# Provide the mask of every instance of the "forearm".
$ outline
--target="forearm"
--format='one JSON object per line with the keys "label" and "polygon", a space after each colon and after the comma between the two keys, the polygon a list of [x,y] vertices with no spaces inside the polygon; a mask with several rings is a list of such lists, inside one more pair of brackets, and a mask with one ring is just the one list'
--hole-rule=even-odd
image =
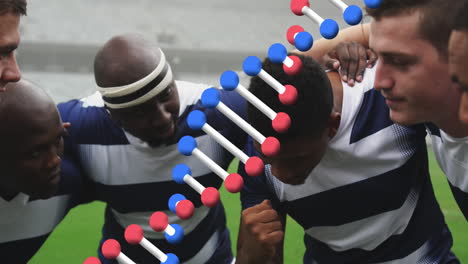
{"label": "forearm", "polygon": [[369,37],[370,23],[363,24],[354,26],[341,30],[339,34],[335,38],[330,40],[322,38],[314,42],[313,46],[310,50],[305,52],[301,52],[297,50],[293,51],[295,53],[300,54],[311,57],[321,63],[323,56],[332,50],[337,45],[342,42],[348,42],[350,41],[359,43],[366,47],[369,47]]}
{"label": "forearm", "polygon": [[262,250],[256,247],[246,246],[242,246],[242,241],[240,244],[238,239],[236,264],[255,264],[259,263],[272,264],[283,264],[283,253],[282,246],[274,248],[275,254],[271,255],[271,251],[267,250]]}
{"label": "forearm", "polygon": [[245,252],[249,250],[246,250],[238,249],[238,253],[237,255],[235,264],[256,264],[260,263],[271,264],[283,264],[283,259],[282,254],[279,256],[273,257],[263,256],[257,252]]}

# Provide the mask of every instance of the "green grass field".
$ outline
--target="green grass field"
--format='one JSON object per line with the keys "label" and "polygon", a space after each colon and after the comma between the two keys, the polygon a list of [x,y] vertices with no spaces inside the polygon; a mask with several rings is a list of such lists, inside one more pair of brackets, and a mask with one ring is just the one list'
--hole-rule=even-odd
{"label": "green grass field", "polygon": [[[96,202],[87,205],[81,206],[71,211],[67,217],[54,232],[35,257],[28,263],[33,264],[53,264],[57,263],[80,264],[89,256],[96,256],[96,251],[100,237],[100,231],[103,221],[103,203]],[[454,236],[454,245],[453,250],[460,259],[462,263],[468,263],[468,224],[464,218],[455,202],[445,177],[438,167],[431,152],[430,157],[430,166],[433,182],[438,200],[442,208],[449,226]],[[290,264],[300,264],[304,250],[304,246],[302,241],[303,231],[292,219],[288,219],[285,246],[285,263]],[[222,199],[226,209],[228,224],[232,236],[233,246],[236,244],[236,239],[239,222],[240,211],[239,196],[227,193],[223,187],[222,195]]]}

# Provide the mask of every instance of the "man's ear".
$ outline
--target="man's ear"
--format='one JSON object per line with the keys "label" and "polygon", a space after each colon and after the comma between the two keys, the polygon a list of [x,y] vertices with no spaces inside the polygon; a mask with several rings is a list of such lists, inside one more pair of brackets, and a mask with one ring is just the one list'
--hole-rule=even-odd
{"label": "man's ear", "polygon": [[341,118],[341,113],[334,111],[330,114],[330,118],[329,118],[327,127],[328,129],[328,136],[330,139],[333,138],[336,134],[338,130],[340,124]]}

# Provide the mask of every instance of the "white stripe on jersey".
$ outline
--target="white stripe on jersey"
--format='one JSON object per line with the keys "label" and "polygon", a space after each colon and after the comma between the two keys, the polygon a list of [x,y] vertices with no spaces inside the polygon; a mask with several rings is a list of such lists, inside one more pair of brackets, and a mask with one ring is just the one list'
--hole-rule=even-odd
{"label": "white stripe on jersey", "polygon": [[[79,145],[80,150],[79,153],[83,166],[93,180],[106,185],[121,185],[162,182],[167,181],[172,181],[172,170],[178,164],[183,163],[187,165],[191,168],[193,177],[204,175],[212,171],[194,157],[181,155],[177,148],[177,144],[155,148],[139,148],[132,144],[122,145],[92,145]],[[228,165],[223,163],[223,156],[218,154],[224,151],[220,145],[218,144],[207,135],[204,135],[196,138],[198,148],[206,154],[222,167],[226,167]]]}
{"label": "white stripe on jersey", "polygon": [[355,248],[363,249],[369,251],[373,250],[391,236],[402,234],[405,230],[416,207],[419,194],[418,191],[412,191],[404,203],[403,206],[396,210],[390,211],[346,224],[338,226],[323,226],[315,227],[305,230],[307,234],[327,244],[331,248],[336,251],[343,251]]}
{"label": "white stripe on jersey", "polygon": [[[388,261],[384,262],[374,263],[375,264],[407,264],[411,263],[412,264],[433,264],[433,260],[426,260],[426,256],[429,254],[431,249],[430,243],[432,243],[432,241],[427,241],[426,243],[406,257],[396,260]],[[315,261],[313,261],[312,264],[319,264]]]}
{"label": "white stripe on jersey", "polygon": [[[57,225],[61,221],[65,215],[70,197],[70,195],[62,195],[43,200],[35,200],[24,204],[24,201],[19,201],[16,198],[10,202],[6,202],[0,198],[2,200],[0,204],[0,243],[1,243],[37,237],[50,233]],[[24,193],[22,199],[25,197]]]}
{"label": "white stripe on jersey", "polygon": [[[305,184],[296,186],[284,184],[271,175],[270,169],[266,170],[268,178],[274,184],[277,197],[282,201],[291,201],[350,184],[365,180],[400,167],[408,161],[401,156],[406,156],[408,153],[413,154],[414,150],[410,152],[399,151],[399,147],[394,137],[395,129],[399,129],[398,125],[393,125],[370,136],[360,140],[358,144],[349,145],[349,133],[344,141],[348,143],[344,144],[337,142],[331,143],[325,155],[319,164],[311,173],[306,180]],[[375,145],[376,140],[380,141],[378,148],[369,147]],[[374,157],[372,160],[367,157]],[[339,162],[340,166],[335,165]],[[346,168],[345,172],[342,168]]]}
{"label": "white stripe on jersey", "polygon": [[401,259],[384,262],[378,263],[375,264],[409,264],[407,263],[416,264],[432,264],[435,262],[432,260],[428,260],[426,256],[430,255],[432,250],[434,250],[434,247],[430,245],[434,241],[428,241],[425,243],[419,248],[413,252],[409,255]]}
{"label": "white stripe on jersey", "polygon": [[194,105],[197,101],[201,99],[201,96],[204,91],[205,90],[211,87],[211,86],[204,84],[197,84],[189,82],[183,81],[176,81],[176,84],[178,88],[179,94],[180,107],[179,116],[185,111],[187,106]]}
{"label": "white stripe on jersey", "polygon": [[[148,220],[153,212],[135,213],[121,214],[112,209],[112,212],[120,225],[124,227],[133,224],[138,224],[143,228],[145,237],[148,239],[165,239],[163,232],[156,232],[151,229],[148,224]],[[194,211],[194,215],[190,219],[190,221],[183,220],[179,218],[170,211],[164,211],[168,216],[170,224],[179,224],[184,230],[184,234],[187,235],[198,226],[198,225],[209,213],[210,209],[204,206],[201,206]],[[205,263],[214,253],[216,251],[220,234],[218,230],[211,235],[211,236],[199,252],[183,264],[192,264]]]}
{"label": "white stripe on jersey", "polygon": [[216,251],[219,241],[220,231],[215,231],[205,244],[199,252],[193,257],[187,261],[182,263],[185,264],[193,264],[206,263]]}
{"label": "white stripe on jersey", "polygon": [[91,95],[81,99],[79,100],[84,103],[80,106],[84,108],[93,107],[104,107],[104,102],[100,93],[98,92],[96,92]]}
{"label": "white stripe on jersey", "polygon": [[[440,167],[445,174],[452,185],[459,188],[462,192],[468,193],[468,137],[462,138],[454,138],[448,135],[443,130],[439,129],[441,137],[431,134],[432,144],[434,153]],[[428,130],[428,134],[432,132]]]}
{"label": "white stripe on jersey", "polygon": [[[145,212],[125,213],[121,213],[111,208],[116,220],[121,226],[125,228],[132,224],[138,224],[143,228],[144,232],[146,238],[151,239],[165,239],[164,233],[160,232],[155,232],[148,224],[149,219],[154,212]],[[177,224],[181,226],[184,230],[184,234],[187,235],[193,231],[197,227],[201,221],[203,221],[210,211],[209,207],[201,206],[197,208],[196,207],[193,215],[190,219],[190,221],[183,220],[169,210],[163,211],[168,217],[170,224]]]}

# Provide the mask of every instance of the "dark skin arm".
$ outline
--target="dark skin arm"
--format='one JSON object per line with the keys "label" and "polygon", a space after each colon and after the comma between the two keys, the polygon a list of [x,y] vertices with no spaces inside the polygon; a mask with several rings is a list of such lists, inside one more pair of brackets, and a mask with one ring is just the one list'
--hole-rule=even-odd
{"label": "dark skin arm", "polygon": [[314,58],[327,69],[337,71],[341,66],[340,73],[343,81],[347,82],[350,86],[354,85],[355,81],[362,82],[364,72],[367,67],[372,67],[375,63],[377,59],[376,55],[372,50],[368,48],[370,24],[363,24],[344,29],[332,40],[323,39],[323,38],[315,42],[312,49],[303,53],[296,51],[295,52]]}
{"label": "dark skin arm", "polygon": [[360,82],[363,80],[363,76],[366,68],[372,68],[377,59],[377,55],[370,49],[356,42],[342,42],[336,46],[333,50],[326,54],[323,58],[325,67],[331,70],[338,71],[340,68],[340,73],[342,80],[346,82],[351,86],[355,85],[355,81]]}
{"label": "dark skin arm", "polygon": [[242,212],[241,221],[239,231],[237,247],[237,253],[236,264],[252,264],[256,263],[275,264],[283,264],[283,249],[285,229],[285,217],[281,217],[271,206],[271,202],[265,199],[262,203],[250,208],[246,209]]}

